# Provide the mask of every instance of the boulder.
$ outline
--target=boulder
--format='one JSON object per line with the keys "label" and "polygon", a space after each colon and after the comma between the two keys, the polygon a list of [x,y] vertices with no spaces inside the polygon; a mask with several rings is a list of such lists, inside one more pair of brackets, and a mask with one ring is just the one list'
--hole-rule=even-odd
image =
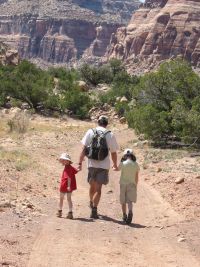
{"label": "boulder", "polygon": [[124,117],[122,117],[119,119],[120,123],[125,124],[126,122],[126,118]]}
{"label": "boulder", "polygon": [[127,98],[124,96],[120,99],[120,101],[121,103],[126,102],[128,102]]}
{"label": "boulder", "polygon": [[86,82],[84,81],[78,81],[77,83],[80,90],[84,92],[86,92],[90,89],[89,88]]}
{"label": "boulder", "polygon": [[185,179],[182,177],[180,177],[176,179],[175,182],[176,184],[180,184],[184,182]]}

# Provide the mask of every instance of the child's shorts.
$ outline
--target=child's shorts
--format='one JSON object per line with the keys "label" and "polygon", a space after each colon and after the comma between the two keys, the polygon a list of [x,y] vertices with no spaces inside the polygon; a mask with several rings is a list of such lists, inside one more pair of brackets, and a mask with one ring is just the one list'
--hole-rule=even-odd
{"label": "child's shorts", "polygon": [[129,184],[120,184],[120,203],[123,204],[127,203],[132,202],[136,203],[137,199],[137,188],[135,184],[133,183]]}

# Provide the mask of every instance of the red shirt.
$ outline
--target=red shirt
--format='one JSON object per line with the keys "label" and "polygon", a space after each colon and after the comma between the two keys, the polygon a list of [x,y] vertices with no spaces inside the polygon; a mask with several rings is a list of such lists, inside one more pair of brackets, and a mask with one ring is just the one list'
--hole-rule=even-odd
{"label": "red shirt", "polygon": [[[63,171],[61,179],[60,188],[60,192],[64,193],[68,193],[73,191],[77,189],[75,174],[79,171],[77,169],[70,165],[66,165]],[[69,191],[67,188],[70,187],[70,189]],[[70,183],[70,186],[69,185]]]}

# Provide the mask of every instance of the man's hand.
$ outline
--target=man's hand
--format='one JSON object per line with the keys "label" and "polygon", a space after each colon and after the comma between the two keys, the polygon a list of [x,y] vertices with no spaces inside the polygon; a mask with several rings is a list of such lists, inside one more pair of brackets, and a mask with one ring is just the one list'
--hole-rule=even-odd
{"label": "man's hand", "polygon": [[115,152],[111,153],[111,155],[113,163],[113,167],[112,165],[113,170],[117,171],[118,170],[117,163],[117,154],[118,153]]}
{"label": "man's hand", "polygon": [[82,165],[78,165],[77,170],[80,171],[82,170]]}
{"label": "man's hand", "polygon": [[79,171],[83,170],[82,169],[82,163],[79,163],[77,169]]}
{"label": "man's hand", "polygon": [[114,171],[118,171],[118,166],[117,165],[113,165],[112,168]]}

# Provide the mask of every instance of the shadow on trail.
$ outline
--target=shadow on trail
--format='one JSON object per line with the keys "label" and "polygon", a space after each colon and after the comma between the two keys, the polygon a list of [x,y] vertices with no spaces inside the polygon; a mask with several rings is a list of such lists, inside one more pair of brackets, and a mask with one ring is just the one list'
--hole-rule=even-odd
{"label": "shadow on trail", "polygon": [[81,218],[75,218],[72,220],[76,220],[84,222],[94,222],[94,220],[93,219]]}
{"label": "shadow on trail", "polygon": [[133,228],[138,228],[138,229],[142,228],[146,228],[147,226],[139,224],[133,223],[130,225],[129,226]]}
{"label": "shadow on trail", "polygon": [[113,222],[121,225],[126,225],[132,228],[143,229],[141,228],[146,228],[147,226],[139,224],[133,223],[129,225],[128,225],[122,221],[121,220],[117,220],[108,216],[104,215],[102,215],[101,214],[100,219],[107,221]]}

